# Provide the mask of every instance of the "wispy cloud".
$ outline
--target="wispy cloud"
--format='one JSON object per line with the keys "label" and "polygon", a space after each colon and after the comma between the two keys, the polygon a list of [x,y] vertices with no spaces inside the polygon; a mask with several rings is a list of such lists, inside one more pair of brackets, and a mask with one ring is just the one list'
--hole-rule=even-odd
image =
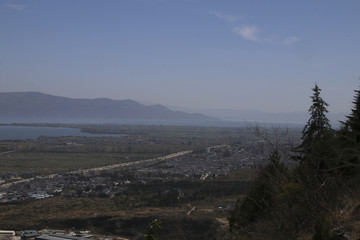
{"label": "wispy cloud", "polygon": [[299,38],[295,36],[290,36],[292,37],[288,37],[283,40],[283,43],[288,45],[291,44],[295,43],[301,40],[299,39],[301,38]]}
{"label": "wispy cloud", "polygon": [[241,36],[245,39],[247,40],[254,41],[258,42],[261,41],[261,40],[258,35],[259,33],[259,29],[254,25],[245,25],[238,27],[234,27],[233,30],[236,34]]}
{"label": "wispy cloud", "polygon": [[241,36],[242,37],[246,40],[257,42],[260,42],[272,44],[281,44],[290,45],[300,41],[302,40],[300,38],[296,36],[292,36],[284,38],[277,37],[276,35],[265,36],[261,36],[259,28],[255,25],[243,25],[239,27],[234,27],[233,30],[234,33]]}
{"label": "wispy cloud", "polygon": [[223,12],[214,11],[210,11],[209,13],[220,19],[224,20],[230,23],[233,22],[237,21],[238,19],[239,18],[233,15],[227,14],[221,13]]}
{"label": "wispy cloud", "polygon": [[10,9],[20,11],[24,11],[26,6],[27,5],[21,4],[5,4],[6,7]]}

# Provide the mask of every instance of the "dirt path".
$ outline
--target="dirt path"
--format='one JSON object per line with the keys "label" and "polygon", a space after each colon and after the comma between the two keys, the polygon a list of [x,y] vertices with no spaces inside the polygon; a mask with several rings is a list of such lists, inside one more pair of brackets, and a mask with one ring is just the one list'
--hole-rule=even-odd
{"label": "dirt path", "polygon": [[10,153],[15,152],[15,150],[10,150],[12,151],[1,152],[0,155],[2,155]]}
{"label": "dirt path", "polygon": [[183,151],[156,158],[149,159],[143,160],[133,161],[129,162],[121,163],[110,165],[99,167],[94,167],[96,168],[78,170],[69,172],[70,173],[84,173],[88,172],[95,171],[107,170],[117,168],[131,166],[139,164],[149,163],[163,161],[173,158],[185,155],[192,152],[192,150],[187,150],[189,151]]}

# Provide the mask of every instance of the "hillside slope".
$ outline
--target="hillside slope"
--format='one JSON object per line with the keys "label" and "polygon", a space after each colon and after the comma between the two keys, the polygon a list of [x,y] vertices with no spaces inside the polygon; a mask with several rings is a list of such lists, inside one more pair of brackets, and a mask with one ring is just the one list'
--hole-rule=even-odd
{"label": "hillside slope", "polygon": [[132,100],[114,100],[105,98],[91,99],[82,99],[61,97],[37,92],[12,92],[8,93],[0,93],[0,108],[1,116],[6,117],[46,117],[69,118],[104,118],[133,119],[152,119],[175,120],[214,120],[214,118],[208,117],[202,114],[194,113],[188,113],[177,111],[172,111],[161,105],[144,105]]}

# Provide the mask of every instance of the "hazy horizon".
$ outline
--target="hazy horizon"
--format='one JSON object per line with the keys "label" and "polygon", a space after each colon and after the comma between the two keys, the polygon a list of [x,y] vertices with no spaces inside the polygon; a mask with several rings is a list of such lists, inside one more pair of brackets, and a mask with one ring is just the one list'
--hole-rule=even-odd
{"label": "hazy horizon", "polygon": [[[62,100],[57,98],[65,98],[60,96],[49,95],[45,93],[33,92],[26,92],[16,92],[8,93],[0,92],[0,96],[12,96],[8,99],[2,98],[5,103],[6,108],[2,115],[8,117],[0,118],[1,122],[25,122],[29,121],[28,117],[23,118],[14,118],[11,116],[21,116],[22,111],[29,112],[26,106],[24,111],[17,107],[27,105],[29,100],[21,101],[28,98],[31,99],[30,102],[35,101],[39,102],[36,106],[37,115],[32,116],[31,122],[43,122],[45,121],[56,122],[61,119],[66,121],[62,123],[76,122],[77,123],[85,121],[95,123],[109,123],[109,118],[113,124],[113,120],[120,120],[114,122],[133,124],[138,121],[134,118],[119,118],[110,115],[116,112],[121,112],[125,109],[119,105],[117,110],[106,113],[101,110],[95,108],[90,111],[84,113],[85,115],[96,112],[99,112],[91,117],[71,117],[72,114],[62,110],[70,108],[72,110],[78,101],[74,101],[70,106],[65,107],[59,102],[68,103],[70,99],[75,100],[88,100],[95,106],[99,105],[93,100],[97,100],[103,103],[105,98],[92,99],[88,98],[66,98]],[[233,121],[236,126],[238,122],[248,122],[269,123],[278,124],[276,123],[301,124],[305,124],[309,118],[309,113],[304,111],[296,111],[285,113],[268,112],[254,109],[246,109],[242,110],[230,109],[201,109],[161,105],[173,111],[179,111],[185,113],[199,113],[214,119],[199,120],[198,124],[203,125],[212,124],[216,121],[221,121],[228,122],[224,125],[228,125]],[[157,112],[157,118],[153,116],[149,119],[139,116],[142,119],[146,119],[150,121],[140,121],[142,124],[157,119],[157,121],[150,123],[153,124],[193,124],[198,120],[182,121],[181,118],[185,116],[180,114],[177,118],[170,120],[162,119],[164,116],[159,112]],[[333,126],[336,128],[340,126],[340,122],[345,121],[349,113],[335,113],[329,112],[327,116]],[[51,105],[55,102],[59,112],[49,118],[47,110],[45,110],[46,117],[44,118],[40,109],[49,109],[49,105]],[[144,102],[131,100],[150,107],[158,107],[156,103]],[[106,97],[108,106],[114,106],[115,102],[125,100],[112,100]],[[81,104],[81,108],[75,111],[77,113],[81,112],[85,105]],[[7,112],[13,108],[18,110],[13,112]],[[14,96],[18,96],[18,99],[14,101]],[[34,104],[30,104],[30,108],[34,107]],[[136,106],[133,110],[139,109]],[[64,114],[69,116],[64,118]],[[84,109],[92,108],[89,106]],[[48,105],[42,105],[46,102]],[[124,119],[130,120],[124,122]],[[83,103],[86,101],[80,101]],[[39,114],[41,115],[39,119]]]}
{"label": "hazy horizon", "polygon": [[[62,97],[74,99],[87,99],[89,100],[94,99],[98,99],[123,100],[130,100],[135,101],[141,104],[149,106],[154,105],[162,105],[174,111],[182,111],[191,113],[191,112],[195,113],[198,111],[242,111],[255,112],[272,113],[276,114],[297,113],[304,113],[308,111],[306,110],[294,110],[286,112],[275,112],[277,111],[272,112],[270,111],[253,108],[254,109],[247,108],[249,109],[243,108],[245,109],[227,108],[215,108],[207,107],[203,108],[199,107],[200,108],[192,107],[182,106],[163,104],[149,101],[145,101],[137,99],[125,98],[127,99],[115,99],[107,97],[95,97],[93,98],[89,97],[89,98],[85,97],[81,98],[82,97],[68,97],[59,95],[55,95],[44,92],[34,91],[23,91],[25,92],[18,91],[18,93],[22,93],[31,92],[43,94],[50,95],[58,97]],[[349,111],[345,112],[328,112],[331,114],[350,114],[350,108]],[[15,92],[0,92],[1,93],[17,93]]]}
{"label": "hazy horizon", "polygon": [[331,113],[346,113],[351,111],[354,91],[359,88],[360,37],[359,16],[360,2],[355,0],[343,1],[252,1],[178,0],[139,0],[107,1],[81,0],[47,1],[3,0],[0,4],[0,87],[0,92],[23,92],[34,91],[59,96],[75,98],[108,98],[116,100],[129,99],[163,105],[197,109],[230,109],[239,110],[254,109],[267,112],[280,113],[307,111],[311,103],[312,88],[316,82],[322,90],[322,96],[330,105],[328,109]]}

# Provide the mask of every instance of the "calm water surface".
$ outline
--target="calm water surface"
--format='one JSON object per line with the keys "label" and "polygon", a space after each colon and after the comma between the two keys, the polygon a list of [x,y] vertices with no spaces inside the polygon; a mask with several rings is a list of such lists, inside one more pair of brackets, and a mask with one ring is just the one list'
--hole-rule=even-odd
{"label": "calm water surface", "polygon": [[52,127],[43,127],[21,126],[0,126],[0,140],[18,140],[31,139],[35,139],[41,136],[53,137],[68,136],[73,136],[96,137],[101,137],[105,136],[112,137],[119,137],[126,136],[123,134],[97,134],[81,132],[81,130],[74,128]]}
{"label": "calm water surface", "polygon": [[[151,125],[157,126],[161,125],[176,126],[191,126],[214,127],[246,127],[255,125],[264,126],[279,126],[292,128],[293,127],[299,127],[299,124],[266,123],[257,124],[252,122],[230,121],[213,120],[209,121],[189,121],[183,120],[184,121],[151,120],[120,119],[62,119],[36,118],[32,119],[16,118],[5,118],[0,116],[0,123],[8,124],[15,123],[58,123],[81,124],[114,124],[137,125]],[[75,136],[98,137],[106,136],[115,137],[121,137],[125,135],[121,134],[98,134],[81,132],[80,129],[71,128],[51,127],[11,126],[0,126],[0,140],[12,140],[35,139],[40,136],[56,137],[61,136]]]}

